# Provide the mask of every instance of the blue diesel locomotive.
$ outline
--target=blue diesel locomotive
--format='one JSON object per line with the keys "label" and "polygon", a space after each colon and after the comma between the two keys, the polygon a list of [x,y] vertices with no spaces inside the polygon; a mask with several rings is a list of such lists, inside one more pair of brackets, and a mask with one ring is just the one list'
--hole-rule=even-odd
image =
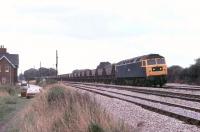
{"label": "blue diesel locomotive", "polygon": [[[145,55],[125,60],[119,62],[114,64],[112,64],[108,62],[101,62],[99,66],[95,69],[91,69],[75,70],[72,72],[73,73],[60,75],[55,79],[68,81],[89,82],[111,83],[113,84],[126,85],[149,86],[155,86],[159,85],[161,88],[167,81],[167,66],[165,62],[165,58],[162,56],[158,54],[147,54],[149,55]],[[55,77],[50,77],[53,78]]]}

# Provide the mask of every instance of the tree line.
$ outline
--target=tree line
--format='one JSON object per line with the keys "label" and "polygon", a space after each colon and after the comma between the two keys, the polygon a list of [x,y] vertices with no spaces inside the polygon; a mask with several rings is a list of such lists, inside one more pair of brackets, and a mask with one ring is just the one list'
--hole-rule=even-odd
{"label": "tree line", "polygon": [[200,58],[196,59],[194,64],[189,67],[185,68],[182,67],[177,65],[172,66],[168,68],[168,82],[179,83],[197,84],[200,84]]}
{"label": "tree line", "polygon": [[51,68],[46,68],[42,67],[38,69],[31,68],[25,71],[24,70],[24,74],[20,74],[19,76],[19,80],[31,80],[36,78],[37,77],[52,76],[53,76],[57,75],[57,71],[55,69]]}

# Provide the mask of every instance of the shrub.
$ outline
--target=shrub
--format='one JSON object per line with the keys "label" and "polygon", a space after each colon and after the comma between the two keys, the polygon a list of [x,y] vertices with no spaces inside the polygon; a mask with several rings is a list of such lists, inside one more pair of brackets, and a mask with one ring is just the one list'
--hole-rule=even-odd
{"label": "shrub", "polygon": [[48,100],[47,98],[49,104],[54,103],[52,102],[58,101],[65,98],[65,92],[63,88],[59,87],[55,87],[51,89],[50,89],[48,93],[48,98],[47,96]]}
{"label": "shrub", "polygon": [[89,126],[88,130],[89,128],[88,132],[104,132],[103,128],[101,127],[97,124],[92,122]]}
{"label": "shrub", "polygon": [[37,79],[36,82],[36,84],[40,86],[45,87],[46,85],[53,84],[57,83],[58,81],[54,79]]}
{"label": "shrub", "polygon": [[57,83],[57,80],[53,79],[47,79],[46,82],[48,84],[53,84]]}

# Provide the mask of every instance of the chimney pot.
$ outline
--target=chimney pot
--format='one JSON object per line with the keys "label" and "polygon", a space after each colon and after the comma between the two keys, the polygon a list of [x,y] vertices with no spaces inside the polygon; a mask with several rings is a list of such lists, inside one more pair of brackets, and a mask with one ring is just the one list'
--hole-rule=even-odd
{"label": "chimney pot", "polygon": [[0,49],[0,53],[7,53],[7,49],[5,48],[3,48],[5,47],[1,45]]}

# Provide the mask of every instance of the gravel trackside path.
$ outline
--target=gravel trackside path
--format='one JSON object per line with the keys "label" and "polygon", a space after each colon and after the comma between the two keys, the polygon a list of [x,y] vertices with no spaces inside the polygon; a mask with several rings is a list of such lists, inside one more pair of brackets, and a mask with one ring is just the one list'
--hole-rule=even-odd
{"label": "gravel trackside path", "polygon": [[[196,126],[192,125],[185,124],[184,122],[180,121],[170,117],[166,116],[153,112],[143,109],[143,108],[133,104],[127,102],[112,98],[110,98],[100,95],[88,92],[86,93],[90,93],[90,95],[95,97],[95,98],[101,105],[104,108],[110,113],[117,119],[121,119],[125,121],[127,123],[135,128],[133,131],[134,132],[200,132],[200,128]],[[79,90],[77,90],[84,93],[87,91]]]}

